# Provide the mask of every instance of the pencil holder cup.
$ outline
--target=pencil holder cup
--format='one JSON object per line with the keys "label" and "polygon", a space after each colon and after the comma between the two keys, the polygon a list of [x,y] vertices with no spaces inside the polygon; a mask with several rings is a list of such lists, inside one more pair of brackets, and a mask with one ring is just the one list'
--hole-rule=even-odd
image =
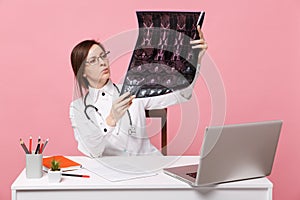
{"label": "pencil holder cup", "polygon": [[26,154],[26,177],[29,178],[41,178],[43,174],[42,173],[42,158],[43,158],[42,154]]}

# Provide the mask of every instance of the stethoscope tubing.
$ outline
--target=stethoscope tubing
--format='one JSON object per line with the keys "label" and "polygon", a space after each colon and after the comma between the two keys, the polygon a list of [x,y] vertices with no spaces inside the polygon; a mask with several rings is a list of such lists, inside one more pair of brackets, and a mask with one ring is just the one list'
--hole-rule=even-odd
{"label": "stethoscope tubing", "polygon": [[[88,108],[92,108],[93,109],[97,112],[102,116],[100,112],[99,113],[99,109],[95,106],[90,104],[88,106],[87,103],[87,97],[89,94],[89,92],[87,92],[84,98],[84,104],[85,108],[84,109],[84,113],[87,119],[91,121],[91,119],[88,114],[87,111]],[[129,135],[133,135],[131,134],[135,133],[135,129],[132,124],[132,120],[131,115],[129,111],[130,110],[127,110],[127,114],[129,119],[129,123],[131,128],[128,131]],[[114,86],[117,90],[119,94],[120,92],[120,91],[117,86],[113,83]]]}

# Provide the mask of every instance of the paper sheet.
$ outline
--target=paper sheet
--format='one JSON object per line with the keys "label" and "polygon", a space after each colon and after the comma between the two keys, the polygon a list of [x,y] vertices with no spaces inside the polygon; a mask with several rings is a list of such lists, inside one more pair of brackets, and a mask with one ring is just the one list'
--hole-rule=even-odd
{"label": "paper sheet", "polygon": [[97,161],[96,159],[91,159],[82,166],[89,171],[90,171],[105,179],[113,182],[122,181],[133,179],[146,177],[153,176],[157,175],[157,173],[152,173],[146,172],[141,169],[129,164],[130,163],[120,163],[116,165],[111,165]]}

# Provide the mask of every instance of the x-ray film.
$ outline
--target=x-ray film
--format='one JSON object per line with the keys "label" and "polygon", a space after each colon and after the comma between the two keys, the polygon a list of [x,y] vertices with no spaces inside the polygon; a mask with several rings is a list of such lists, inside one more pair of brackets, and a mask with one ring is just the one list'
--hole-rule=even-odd
{"label": "x-ray film", "polygon": [[135,48],[133,52],[125,78],[121,94],[130,91],[130,93],[136,95],[136,98],[140,98],[156,96],[165,94],[188,87],[193,82],[196,72],[198,56],[200,49],[192,49],[189,41],[199,39],[199,35],[197,29],[197,25],[202,26],[205,12],[168,12],[146,11],[144,12],[136,12],[137,16],[139,28],[139,32]]}

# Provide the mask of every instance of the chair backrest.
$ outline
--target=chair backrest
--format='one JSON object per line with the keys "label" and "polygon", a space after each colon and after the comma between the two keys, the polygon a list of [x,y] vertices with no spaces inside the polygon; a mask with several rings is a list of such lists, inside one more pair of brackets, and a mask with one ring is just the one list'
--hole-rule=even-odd
{"label": "chair backrest", "polygon": [[161,118],[161,151],[163,155],[167,155],[167,108],[163,108],[165,109],[146,110],[146,117],[151,118]]}

